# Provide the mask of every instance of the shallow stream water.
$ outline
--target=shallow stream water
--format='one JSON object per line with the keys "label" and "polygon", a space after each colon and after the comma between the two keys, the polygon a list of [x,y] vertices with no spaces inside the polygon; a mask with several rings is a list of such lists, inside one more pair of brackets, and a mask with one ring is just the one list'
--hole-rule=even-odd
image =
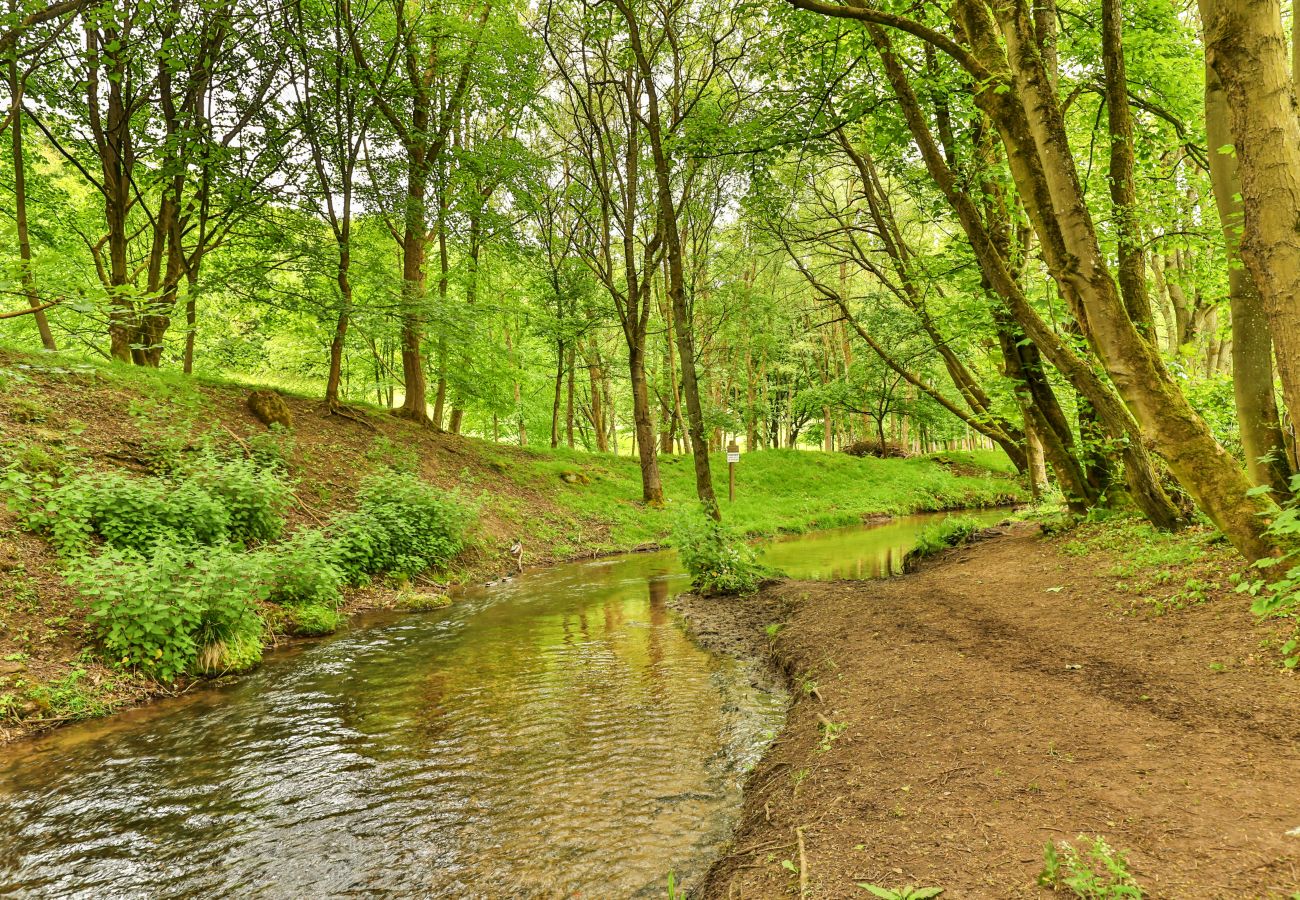
{"label": "shallow stream water", "polygon": [[[28,897],[662,897],[668,871],[689,877],[703,871],[729,834],[741,804],[742,779],[781,724],[785,699],[754,687],[749,666],[708,654],[691,642],[668,608],[669,597],[687,587],[673,553],[629,555],[561,566],[459,594],[453,606],[437,613],[369,616],[334,638],[272,655],[259,671],[235,683],[60,731],[0,752],[0,895]],[[919,529],[934,515],[777,540],[765,548],[769,561],[796,578],[873,578],[896,571]]]}

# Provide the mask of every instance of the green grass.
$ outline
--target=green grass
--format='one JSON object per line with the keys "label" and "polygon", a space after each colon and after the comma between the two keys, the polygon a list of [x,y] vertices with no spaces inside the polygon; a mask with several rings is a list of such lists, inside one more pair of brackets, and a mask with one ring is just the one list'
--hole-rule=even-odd
{"label": "green grass", "polygon": [[[930,510],[997,505],[1024,500],[1024,492],[1016,482],[1000,474],[956,475],[929,458],[901,460],[858,459],[844,454],[782,449],[746,453],[737,467],[735,503],[728,501],[725,454],[712,455],[715,490],[721,503],[724,520],[749,535],[768,535],[855,524],[872,515],[897,515]],[[550,523],[561,530],[592,519],[610,527],[609,549],[659,542],[669,532],[676,512],[695,503],[694,470],[689,456],[661,456],[661,472],[666,498],[664,509],[649,509],[641,504],[640,472],[635,457],[590,454],[564,449],[529,449],[522,460],[497,451],[503,474],[521,485],[549,493],[556,504],[572,514],[573,522]],[[567,483],[561,476],[568,472],[580,475],[586,482]],[[962,459],[968,465],[981,466],[985,459]],[[484,454],[493,457],[492,445],[485,445]]]}

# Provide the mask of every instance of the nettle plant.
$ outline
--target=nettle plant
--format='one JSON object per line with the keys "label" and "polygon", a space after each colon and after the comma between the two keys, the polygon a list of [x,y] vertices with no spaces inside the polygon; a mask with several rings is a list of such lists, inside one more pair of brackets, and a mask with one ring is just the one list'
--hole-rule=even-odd
{"label": "nettle plant", "polygon": [[[1282,505],[1275,515],[1266,533],[1283,549],[1282,555],[1256,560],[1254,568],[1264,574],[1259,578],[1233,577],[1237,584],[1237,590],[1252,596],[1252,612],[1262,617],[1278,617],[1292,619],[1294,627],[1291,636],[1283,643],[1281,650],[1284,665],[1293,669],[1300,665],[1300,474],[1291,478],[1292,499]],[[1268,492],[1268,487],[1254,489],[1252,493],[1258,494]]]}
{"label": "nettle plant", "polygon": [[185,469],[172,476],[131,477],[115,472],[81,473],[68,469],[56,476],[46,472],[29,473],[10,466],[0,484],[31,529],[45,533],[63,556],[74,558],[94,550],[93,535],[109,547],[147,553],[160,544],[214,546],[229,542],[252,544],[273,540],[281,534],[291,489],[278,471],[262,468],[247,460],[231,460],[205,454]]}
{"label": "nettle plant", "polygon": [[778,576],[774,570],[760,562],[756,549],[739,534],[701,512],[682,514],[674,524],[672,539],[683,565],[691,576],[693,589],[706,596],[752,594],[765,582]]}
{"label": "nettle plant", "polygon": [[[290,573],[282,562],[306,563],[310,554],[320,555],[321,547],[294,545],[292,553],[246,552],[249,544],[265,544],[281,535],[290,487],[280,470],[204,452],[167,475],[131,477],[115,472],[85,472],[69,466],[56,473],[8,467],[0,486],[29,528],[45,533],[68,562],[68,579],[77,585],[88,606],[88,620],[109,662],[167,682],[182,674],[246,668],[261,659],[264,625],[257,607],[273,590],[337,602],[337,576]],[[313,559],[305,568],[313,573],[318,567]]]}
{"label": "nettle plant", "polygon": [[386,573],[408,578],[427,569],[443,569],[467,546],[475,512],[457,493],[440,490],[412,474],[388,471],[367,478],[361,485],[358,510],[340,520],[332,530],[334,536],[332,560],[348,583],[361,583],[371,574]]}
{"label": "nettle plant", "polygon": [[135,551],[108,547],[100,555],[80,557],[67,573],[89,602],[88,620],[101,641],[107,659],[116,665],[134,669],[164,682],[194,670],[201,651],[214,647],[238,648],[238,668],[260,659],[262,623],[254,604],[268,593],[259,559],[227,547],[194,549],[162,545],[147,557]]}

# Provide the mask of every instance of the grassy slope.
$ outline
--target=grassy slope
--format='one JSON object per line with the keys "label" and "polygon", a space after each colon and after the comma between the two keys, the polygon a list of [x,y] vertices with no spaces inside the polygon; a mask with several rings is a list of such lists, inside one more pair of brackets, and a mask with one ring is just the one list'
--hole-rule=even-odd
{"label": "grassy slope", "polygon": [[[1023,499],[1019,487],[1004,474],[980,466],[997,463],[966,453],[951,469],[930,459],[857,459],[846,455],[782,449],[745,454],[737,467],[736,502],[727,502],[727,466],[724,454],[712,454],[714,481],[726,522],[754,536],[853,524],[875,515],[895,515],[924,510],[994,505]],[[576,552],[616,550],[660,541],[669,532],[674,517],[694,507],[694,470],[690,457],[662,456],[661,471],[667,502],[663,509],[647,509],[640,501],[640,471],[635,459],[566,450],[512,450],[502,459],[497,448],[487,445],[481,452],[508,465],[503,474],[521,486],[546,491],[571,518],[572,529],[596,523],[601,533],[582,535],[572,530],[546,535],[549,543]],[[567,472],[589,478],[590,484],[569,484],[562,479]]]}
{"label": "grassy slope", "polygon": [[[659,543],[670,531],[675,514],[693,504],[693,474],[689,458],[664,457],[665,509],[646,509],[640,502],[640,472],[634,459],[561,450],[519,448],[463,437],[434,434],[374,409],[358,410],[365,423],[325,414],[312,398],[288,397],[296,425],[284,446],[297,480],[295,508],[289,512],[290,528],[317,526],[348,507],[364,474],[389,465],[418,472],[424,479],[474,500],[480,511],[475,546],[443,580],[478,580],[510,569],[506,548],[516,539],[523,541],[529,565]],[[236,453],[267,432],[245,408],[246,386],[48,355],[36,357],[0,350],[0,463],[145,471],[160,458],[183,455],[198,442],[211,442]],[[991,455],[965,455],[941,465],[932,460],[860,460],[837,454],[779,450],[746,454],[738,468],[738,500],[723,509],[728,520],[749,533],[763,534],[853,523],[874,515],[1009,502],[1022,494]],[[0,696],[20,684],[26,719],[56,720],[94,715],[160,691],[96,663],[76,596],[59,576],[59,562],[44,541],[19,529],[12,516],[0,511]],[[351,608],[389,604],[396,594],[380,585],[351,596]],[[31,727],[15,728],[13,712],[0,708],[0,739]],[[719,456],[714,463],[719,493],[725,497],[726,462]],[[580,476],[574,484],[560,476]]]}

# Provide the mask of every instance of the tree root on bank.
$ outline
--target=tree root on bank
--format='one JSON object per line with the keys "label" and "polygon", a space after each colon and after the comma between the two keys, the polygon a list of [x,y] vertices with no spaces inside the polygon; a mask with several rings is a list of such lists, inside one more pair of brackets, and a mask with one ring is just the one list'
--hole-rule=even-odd
{"label": "tree root on bank", "polygon": [[378,428],[361,414],[359,410],[340,403],[326,402],[322,404],[324,408],[324,415],[328,416],[333,415],[355,422],[375,433],[378,433]]}

